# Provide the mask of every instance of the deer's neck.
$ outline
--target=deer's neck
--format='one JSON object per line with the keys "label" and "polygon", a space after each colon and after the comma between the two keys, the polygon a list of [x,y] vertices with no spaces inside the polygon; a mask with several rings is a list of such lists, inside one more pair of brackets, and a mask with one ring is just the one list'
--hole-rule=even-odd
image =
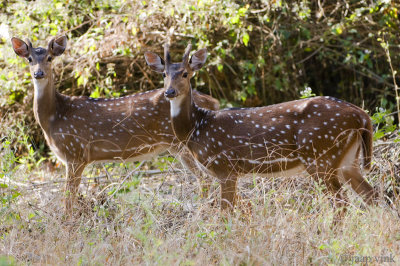
{"label": "deer's neck", "polygon": [[56,111],[55,105],[56,95],[56,90],[55,92],[52,76],[47,79],[33,79],[34,87],[34,104],[33,106],[34,110],[34,114],[36,119],[44,131],[47,132],[50,130],[50,126],[51,120],[55,119]]}
{"label": "deer's neck", "polygon": [[187,142],[190,136],[190,135],[194,128],[195,122],[194,105],[192,101],[192,91],[190,88],[190,93],[187,95],[182,95],[175,98],[170,101],[170,111],[173,131],[180,142]]}

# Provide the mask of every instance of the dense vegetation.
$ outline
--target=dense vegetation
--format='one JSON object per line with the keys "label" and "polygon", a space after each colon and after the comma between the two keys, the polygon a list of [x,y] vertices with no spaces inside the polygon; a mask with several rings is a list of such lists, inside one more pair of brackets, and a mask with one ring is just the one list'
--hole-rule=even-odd
{"label": "dense vegetation", "polygon": [[[383,190],[387,190],[392,201],[397,196],[395,179],[385,180],[386,176],[397,177],[399,172],[398,153],[396,148],[399,101],[397,86],[400,82],[397,72],[400,68],[400,2],[387,0],[369,1],[342,1],[338,0],[316,1],[299,0],[295,1],[271,0],[243,1],[224,0],[220,1],[202,0],[175,1],[131,0],[51,0],[24,1],[13,0],[0,2],[0,140],[0,180],[16,180],[24,182],[31,178],[43,180],[59,177],[46,172],[43,162],[50,156],[50,161],[55,162],[34,119],[32,108],[33,86],[26,61],[14,55],[10,42],[10,37],[29,38],[35,46],[46,47],[48,39],[60,34],[66,34],[69,40],[67,52],[54,62],[57,87],[60,92],[70,95],[89,95],[93,97],[115,97],[162,87],[162,78],[147,68],[143,56],[144,51],[149,50],[162,54],[162,45],[167,35],[172,37],[171,56],[180,55],[190,41],[195,49],[206,47],[209,52],[207,66],[193,78],[193,85],[199,90],[219,99],[223,107],[238,106],[259,106],[316,95],[329,95],[344,99],[364,108],[373,117],[376,140],[390,140],[389,146],[378,146],[379,152],[375,160],[386,165],[375,167],[371,176]],[[94,227],[98,226],[102,237],[118,241],[107,233],[113,230],[101,223],[111,223],[119,236],[131,232],[128,238],[142,248],[142,253],[133,253],[133,259],[143,256],[141,262],[180,261],[170,257],[156,257],[164,251],[179,246],[197,262],[215,262],[223,259],[227,262],[297,262],[276,257],[265,260],[250,256],[250,252],[235,248],[233,238],[242,236],[240,230],[248,229],[255,240],[243,240],[243,245],[255,247],[258,253],[267,256],[262,249],[265,235],[259,235],[238,216],[221,224],[214,227],[217,217],[208,221],[212,226],[200,221],[213,213],[211,209],[193,215],[198,227],[188,224],[187,217],[194,209],[178,204],[166,207],[163,195],[154,201],[154,195],[140,196],[141,191],[136,191],[131,199],[108,203],[112,206],[104,212],[111,216],[94,219],[78,230],[91,231],[82,238],[87,242],[81,252],[86,256],[67,259],[22,259],[22,261],[70,263],[84,263],[91,258],[88,245],[96,240]],[[299,234],[322,232],[325,243],[307,242],[302,263],[319,263],[315,256],[326,256],[324,260],[336,262],[340,253],[351,247],[358,253],[366,246],[366,253],[378,250],[379,239],[355,238],[352,244],[343,239],[330,239],[335,232],[325,224],[320,228],[324,215],[333,216],[332,210],[328,208],[329,202],[307,197],[307,190],[301,186],[291,191],[292,185],[285,184],[282,198],[272,193],[281,187],[264,184],[258,191],[259,199],[266,196],[280,203],[263,202],[269,208],[263,213],[262,205],[254,209],[255,214],[273,217],[266,221],[253,219],[265,228],[279,229],[276,220],[290,233],[288,237],[277,234],[278,243],[268,238],[269,247],[283,252],[279,244]],[[59,217],[45,216],[43,209],[31,207],[20,188],[3,184],[0,191],[3,203],[0,222],[5,224],[0,231],[4,240],[10,239],[11,226],[16,220],[19,227],[39,235],[45,231],[44,224],[52,223],[52,233],[57,232]],[[384,221],[393,223],[392,217],[386,216],[378,211],[367,220],[378,224],[376,230],[385,229]],[[152,161],[149,167],[165,170],[174,162],[170,157]],[[398,231],[391,226],[392,234],[383,234],[381,241],[390,241],[398,252]],[[291,228],[281,213],[288,210],[292,221],[306,219],[305,224]],[[361,212],[357,207],[346,220],[357,229],[361,219],[355,214]],[[233,245],[226,249],[240,258],[231,260],[223,255],[223,238]],[[123,191],[131,192],[138,188],[142,177],[139,173]],[[179,244],[169,246],[164,235],[171,236],[175,231],[180,238]],[[179,198],[180,202],[191,201],[176,190],[171,189],[170,194]],[[146,229],[132,232],[127,229],[133,222]],[[36,236],[43,241],[55,241],[46,230],[45,235]],[[202,252],[210,252],[214,257],[203,260],[199,259]],[[94,167],[88,176],[97,176],[103,169]],[[125,262],[133,260],[116,256],[110,262]],[[45,210],[50,213],[60,211],[55,203]],[[373,228],[368,223],[360,234],[371,233]],[[298,243],[292,243],[293,253],[299,256]],[[19,200],[27,204],[22,211],[15,204]],[[136,210],[130,204],[138,208],[139,218],[130,221]],[[153,245],[160,247],[152,256],[149,247]],[[181,240],[195,235],[195,241],[188,243]],[[298,204],[292,200],[300,195],[306,195]],[[344,236],[352,228],[344,228],[340,236]],[[106,172],[113,170],[114,165],[106,165]],[[144,197],[144,202],[136,201],[137,197]],[[192,193],[195,188],[186,186]],[[313,219],[303,218],[309,214]],[[169,216],[163,216],[165,209]]]}
{"label": "dense vegetation", "polygon": [[207,68],[202,71],[194,81],[197,88],[220,99],[224,106],[256,106],[270,104],[299,98],[302,91],[310,87],[316,95],[330,95],[345,99],[375,113],[377,106],[393,112],[396,108],[394,75],[396,70],[400,68],[400,23],[398,15],[400,4],[395,1],[292,1],[251,1],[240,3],[233,1],[186,1],[182,3],[175,1],[107,1],[54,0],[29,2],[19,1],[6,1],[0,5],[1,32],[0,47],[0,113],[4,122],[11,121],[14,128],[18,123],[27,126],[26,133],[36,145],[35,149],[42,148],[43,139],[32,116],[32,85],[26,62],[15,56],[10,45],[10,37],[30,38],[35,46],[45,46],[50,37],[65,33],[69,39],[68,53],[56,62],[57,86],[61,92],[71,95],[84,95],[112,97],[161,87],[162,78],[148,70],[143,59],[143,51],[148,50],[162,52],[162,45],[168,32],[173,34],[173,51],[181,52],[189,41],[196,47],[207,47],[210,53]]}

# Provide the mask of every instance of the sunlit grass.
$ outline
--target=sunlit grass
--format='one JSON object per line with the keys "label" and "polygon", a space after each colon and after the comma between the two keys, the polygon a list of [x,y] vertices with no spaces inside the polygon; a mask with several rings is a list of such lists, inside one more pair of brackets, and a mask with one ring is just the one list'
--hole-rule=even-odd
{"label": "sunlit grass", "polygon": [[[63,183],[50,182],[62,178],[62,168],[57,168],[53,173],[43,168],[29,172],[22,167],[12,175],[12,181],[23,183],[25,187],[13,186],[21,194],[14,200],[10,200],[2,205],[0,250],[3,261],[11,258],[17,263],[50,264],[182,264],[186,265],[225,264],[335,264],[363,256],[396,256],[399,252],[400,230],[398,214],[385,205],[367,208],[355,193],[349,192],[350,203],[343,219],[337,220],[338,209],[334,207],[329,196],[323,193],[321,187],[306,177],[263,179],[259,178],[241,180],[239,190],[242,197],[242,206],[250,206],[250,210],[237,208],[233,213],[221,213],[217,203],[212,200],[219,197],[218,183],[213,184],[208,198],[199,198],[197,180],[182,170],[179,164],[173,164],[175,172],[169,171],[147,175],[143,173],[139,176],[128,178],[122,189],[111,198],[110,193],[129,170],[119,167],[107,166],[111,181],[103,182],[86,182],[81,187],[82,194],[80,216],[73,221],[67,221],[63,216]],[[87,168],[85,176],[95,173],[105,174],[102,165]],[[155,162],[142,166],[145,173]],[[43,183],[34,187],[31,181]],[[26,175],[30,175],[30,182],[25,179]],[[126,187],[131,181],[136,183]]]}

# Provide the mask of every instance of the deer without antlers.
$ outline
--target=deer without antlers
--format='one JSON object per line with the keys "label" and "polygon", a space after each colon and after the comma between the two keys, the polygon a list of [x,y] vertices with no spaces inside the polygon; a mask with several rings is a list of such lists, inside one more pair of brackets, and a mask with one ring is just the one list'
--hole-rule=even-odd
{"label": "deer without antlers", "polygon": [[[173,146],[174,136],[170,123],[169,106],[163,95],[163,90],[159,89],[118,98],[110,98],[70,97],[57,92],[54,85],[51,62],[53,58],[62,54],[66,50],[67,39],[64,35],[53,39],[49,42],[47,48],[33,48],[30,41],[25,42],[17,38],[11,40],[14,51],[18,56],[28,59],[34,86],[34,114],[43,131],[46,141],[59,160],[63,162],[66,166],[67,183],[66,188],[69,193],[66,202],[66,212],[71,214],[83,170],[89,163],[103,161],[128,160],[133,161],[144,160],[169,149],[175,154],[179,151]],[[194,92],[195,103],[205,108],[219,109],[219,102],[210,96]],[[193,159],[189,154],[183,154],[182,159],[184,164],[191,170],[196,171]]]}
{"label": "deer without antlers", "polygon": [[315,178],[323,180],[328,190],[333,193],[340,199],[341,179],[346,182],[370,204],[376,196],[375,191],[362,176],[358,160],[359,154],[362,149],[364,168],[370,168],[372,149],[372,128],[370,118],[364,111],[352,104],[330,97],[316,97],[256,108],[227,109],[218,111],[206,110],[198,106],[193,100],[190,78],[205,64],[207,56],[206,48],[199,50],[189,59],[191,44],[186,50],[181,63],[171,63],[171,58],[168,50],[169,46],[165,45],[164,55],[165,61],[157,55],[150,52],[144,54],[149,66],[155,71],[163,73],[165,95],[170,101],[172,126],[177,139],[185,144],[194,156],[207,171],[218,179],[221,185],[222,208],[235,205],[237,180],[240,176],[251,174],[289,176],[306,172]]}

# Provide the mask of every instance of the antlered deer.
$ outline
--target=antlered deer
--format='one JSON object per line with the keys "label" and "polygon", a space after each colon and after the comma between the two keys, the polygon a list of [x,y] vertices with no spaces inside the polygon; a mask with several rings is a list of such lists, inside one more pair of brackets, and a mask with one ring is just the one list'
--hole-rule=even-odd
{"label": "antlered deer", "polygon": [[[57,92],[54,85],[51,61],[66,50],[67,39],[64,35],[53,39],[48,44],[47,49],[39,47],[34,49],[30,41],[25,42],[17,38],[11,40],[14,51],[19,56],[25,58],[29,61],[30,70],[34,86],[34,115],[42,129],[47,142],[53,152],[66,166],[67,183],[66,188],[69,193],[66,202],[66,212],[71,214],[82,172],[87,165],[93,162],[119,160],[124,161],[128,160],[133,161],[143,160],[170,148],[175,138],[170,124],[169,105],[163,95],[163,90],[159,89],[118,98],[110,98],[70,97]],[[209,96],[194,92],[195,103],[205,108],[218,109],[219,105],[218,101]],[[193,170],[195,165],[192,157],[185,153],[182,159],[187,166]],[[172,148],[173,153],[177,153],[177,149]]]}
{"label": "antlered deer", "polygon": [[218,111],[206,110],[194,103],[190,80],[195,71],[200,69],[205,64],[207,56],[206,48],[199,50],[189,59],[191,44],[186,50],[181,63],[171,63],[168,45],[165,45],[164,55],[165,61],[155,54],[150,52],[145,53],[146,62],[154,71],[163,72],[165,95],[171,102],[170,109],[172,125],[176,137],[187,146],[194,156],[209,173],[217,178],[221,185],[222,208],[235,205],[237,180],[241,176],[254,173],[262,175],[288,176],[301,173],[305,171],[314,177],[323,180],[328,190],[340,198],[339,190],[343,187],[339,180],[340,176],[370,204],[376,196],[375,191],[361,175],[358,159],[362,149],[364,168],[370,168],[372,149],[372,129],[370,117],[361,109],[349,103],[330,97],[316,97],[256,108],[227,109]]}

